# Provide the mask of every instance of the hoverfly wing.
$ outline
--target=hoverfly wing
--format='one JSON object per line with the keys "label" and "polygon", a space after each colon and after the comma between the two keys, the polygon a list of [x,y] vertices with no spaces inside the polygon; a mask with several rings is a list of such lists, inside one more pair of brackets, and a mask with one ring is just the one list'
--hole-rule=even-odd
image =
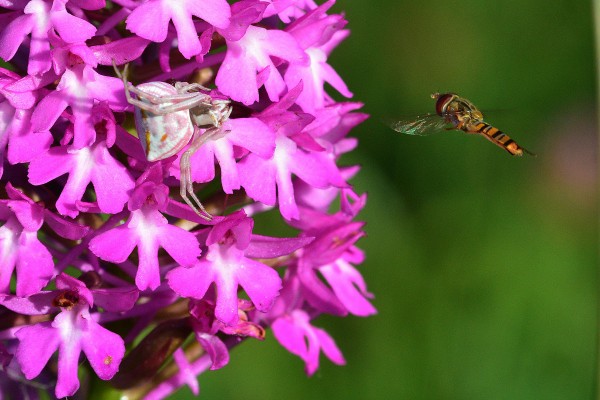
{"label": "hoverfly wing", "polygon": [[389,124],[392,129],[403,134],[424,136],[436,133],[444,132],[449,125],[443,118],[436,114],[424,114],[405,120],[393,121]]}

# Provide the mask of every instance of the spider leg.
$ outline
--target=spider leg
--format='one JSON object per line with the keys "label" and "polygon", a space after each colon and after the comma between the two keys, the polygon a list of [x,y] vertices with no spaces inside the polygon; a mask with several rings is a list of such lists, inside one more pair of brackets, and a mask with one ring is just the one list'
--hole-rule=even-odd
{"label": "spider leg", "polygon": [[218,128],[221,127],[222,123],[228,119],[232,111],[232,107],[228,106],[229,101],[222,101],[218,100],[213,102],[212,107],[208,112],[214,126]]}
{"label": "spider leg", "polygon": [[233,110],[233,109],[230,105],[229,107],[228,105],[227,110],[223,116],[222,121],[224,121],[228,119],[231,114]]}
{"label": "spider leg", "polygon": [[193,184],[191,174],[191,163],[190,158],[202,145],[212,138],[220,133],[220,128],[209,128],[201,135],[196,135],[189,147],[183,154],[180,161],[180,193],[181,197],[200,217],[208,221],[212,220],[212,216],[208,213],[196,195],[193,189]]}
{"label": "spider leg", "polygon": [[154,104],[171,103],[184,101],[190,99],[203,99],[210,102],[210,96],[199,92],[185,93],[179,93],[171,95],[157,96],[147,92],[144,90],[134,86],[131,84],[129,90],[138,96],[138,98],[142,99]]}
{"label": "spider leg", "polygon": [[[119,79],[124,80],[123,74],[122,74],[118,68],[113,58],[112,60],[112,64],[116,74]],[[125,69],[127,69],[127,65],[129,64],[126,64]],[[124,72],[126,72],[125,70]]]}
{"label": "spider leg", "polygon": [[193,90],[201,90],[210,91],[210,89],[198,83],[176,82],[174,86],[180,93],[187,93]]}
{"label": "spider leg", "polygon": [[164,106],[156,103],[143,101],[146,98],[138,95],[142,99],[131,99],[130,103],[144,110],[156,115],[166,115],[174,112],[191,109],[200,105],[205,104],[206,98],[202,96],[197,96],[191,97],[186,100]]}
{"label": "spider leg", "polygon": [[137,100],[131,96],[130,88],[136,88],[130,84],[127,80],[128,71],[129,67],[129,63],[125,64],[123,72],[119,71],[115,62],[113,58],[112,63],[117,76],[121,79],[124,85],[126,98],[129,104],[137,106]]}

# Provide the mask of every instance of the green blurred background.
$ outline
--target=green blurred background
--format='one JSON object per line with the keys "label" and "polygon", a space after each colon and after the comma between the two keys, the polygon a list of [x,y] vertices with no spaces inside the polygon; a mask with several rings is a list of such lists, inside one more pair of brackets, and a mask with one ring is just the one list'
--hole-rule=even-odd
{"label": "green blurred background", "polygon": [[[319,318],[315,323],[328,329],[344,353],[348,364],[338,368],[322,357],[320,370],[310,379],[304,375],[302,362],[280,347],[269,332],[266,342],[248,342],[233,351],[229,367],[200,376],[201,396],[208,399],[306,399],[310,398],[381,399],[590,399],[594,393],[597,286],[597,147],[592,14],[589,2],[560,0],[455,1],[339,0],[333,10],[346,13],[352,35],[333,52],[330,61],[372,117],[352,132],[360,139],[359,149],[344,159],[346,164],[360,163],[364,169],[353,181],[359,192],[368,192],[370,202],[361,217],[368,222],[367,236],[358,243],[367,251],[367,261],[361,268],[380,314],[370,318]],[[381,122],[386,117],[398,118],[434,110],[431,91],[455,91],[485,110],[487,120],[539,156],[514,158],[482,138],[454,132],[424,138],[396,134]],[[186,387],[176,397],[192,396]]]}

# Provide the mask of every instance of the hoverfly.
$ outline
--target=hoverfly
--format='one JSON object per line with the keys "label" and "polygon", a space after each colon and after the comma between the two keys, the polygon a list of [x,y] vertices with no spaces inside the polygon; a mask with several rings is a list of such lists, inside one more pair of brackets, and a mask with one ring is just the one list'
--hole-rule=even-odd
{"label": "hoverfly", "polygon": [[434,93],[430,96],[436,100],[436,114],[431,113],[417,116],[411,120],[394,122],[390,125],[395,131],[411,135],[426,135],[444,130],[461,130],[469,134],[480,134],[493,143],[509,152],[512,156],[522,156],[524,152],[531,155],[535,155],[519,145],[506,134],[489,124],[483,121],[483,115],[479,109],[468,100],[453,93]]}

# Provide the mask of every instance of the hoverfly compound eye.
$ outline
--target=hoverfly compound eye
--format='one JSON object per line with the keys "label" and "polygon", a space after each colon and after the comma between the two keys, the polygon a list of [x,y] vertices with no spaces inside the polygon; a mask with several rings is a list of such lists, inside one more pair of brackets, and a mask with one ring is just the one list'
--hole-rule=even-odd
{"label": "hoverfly compound eye", "polygon": [[436,94],[438,95],[436,103],[436,113],[441,116],[444,114],[448,105],[452,100],[455,96],[455,95],[451,93],[441,94]]}

